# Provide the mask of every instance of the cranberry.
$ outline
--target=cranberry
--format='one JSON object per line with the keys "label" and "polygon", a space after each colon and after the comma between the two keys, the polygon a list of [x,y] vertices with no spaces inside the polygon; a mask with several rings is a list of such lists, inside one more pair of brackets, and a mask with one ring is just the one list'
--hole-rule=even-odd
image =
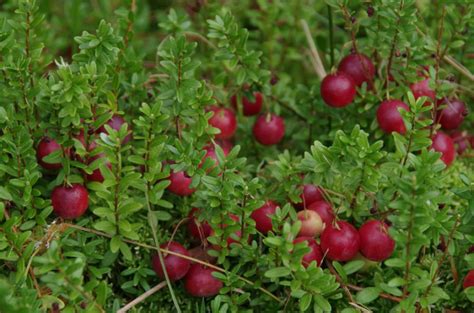
{"label": "cranberry", "polygon": [[265,115],[260,115],[257,119],[254,125],[253,130],[253,134],[257,141],[263,145],[271,145],[278,144],[283,138],[285,134],[285,124],[283,118],[277,115],[273,114],[269,114]]}
{"label": "cranberry", "polygon": [[375,11],[375,10],[372,6],[368,6],[367,9],[367,13],[368,17],[372,17],[374,15]]}
{"label": "cranberry", "polygon": [[186,175],[184,171],[175,172],[171,171],[169,178],[170,182],[170,184],[167,188],[169,191],[177,195],[182,196],[188,196],[194,193],[195,189],[193,189],[189,188],[192,182],[192,178]]}
{"label": "cranberry", "polygon": [[466,132],[454,131],[450,136],[452,139],[455,145],[457,153],[460,154],[464,153],[464,151],[468,149],[470,145],[469,139]]}
{"label": "cranberry", "polygon": [[321,218],[325,225],[331,225],[335,217],[333,210],[331,206],[328,202],[324,201],[316,201],[309,205],[308,210],[315,211]]}
{"label": "cranberry", "polygon": [[307,184],[303,185],[303,191],[300,197],[302,201],[302,202],[295,204],[295,207],[300,210],[306,208],[311,205],[314,201],[324,200],[322,190],[320,187],[310,184]]}
{"label": "cranberry", "polygon": [[220,130],[220,133],[215,135],[215,138],[220,139],[228,139],[232,137],[236,131],[237,127],[237,120],[234,112],[227,108],[221,108],[216,106],[212,106],[207,109],[213,112],[213,115],[208,121],[211,126]]}
{"label": "cranberry", "polygon": [[323,254],[320,247],[313,238],[309,237],[297,237],[293,242],[293,244],[297,244],[302,242],[306,242],[308,247],[310,248],[310,252],[309,252],[303,256],[302,261],[303,266],[306,268],[309,266],[312,261],[316,261],[317,266],[320,266],[323,258]]}
{"label": "cranberry", "polygon": [[[417,99],[424,96],[429,98],[433,101],[437,100],[436,99],[436,95],[435,91],[430,88],[429,85],[429,80],[428,78],[421,81],[414,83],[410,86],[410,88],[415,98],[416,99]],[[426,106],[430,105],[431,101],[427,101],[423,104]]]}
{"label": "cranberry", "polygon": [[36,154],[38,163],[44,168],[50,170],[56,170],[61,168],[62,167],[62,163],[48,163],[44,161],[43,162],[43,158],[54,152],[58,150],[61,150],[61,145],[58,144],[55,140],[48,137],[43,137],[39,143],[36,150]]}
{"label": "cranberry", "polygon": [[335,225],[331,224],[327,225],[321,236],[321,246],[323,253],[327,253],[327,257],[332,260],[339,261],[348,261],[355,257],[359,251],[360,243],[359,233],[355,227],[349,223],[344,221],[338,221]]}
{"label": "cranberry", "polygon": [[339,108],[344,107],[348,105],[353,101],[356,94],[356,90],[354,82],[351,77],[344,73],[340,72],[339,73],[331,74],[327,75],[322,81],[320,89],[321,95],[326,104],[332,107]]}
{"label": "cranberry", "polygon": [[304,210],[297,213],[297,217],[301,222],[301,227],[298,236],[309,237],[314,237],[320,235],[324,228],[324,225],[322,220],[318,213],[314,211],[308,210]]}
{"label": "cranberry", "polygon": [[267,234],[268,232],[272,230],[272,221],[271,216],[275,214],[278,205],[272,201],[267,201],[263,206],[259,208],[252,212],[251,217],[256,223],[256,229],[263,234]]}
{"label": "cranberry", "polygon": [[466,276],[463,282],[463,288],[466,289],[470,287],[474,287],[474,270],[470,270]]}
{"label": "cranberry", "polygon": [[447,135],[439,131],[436,134],[432,139],[432,148],[436,151],[441,153],[441,160],[448,166],[454,161],[455,157],[455,152],[454,143],[452,139]]}
{"label": "cranberry", "polygon": [[374,78],[375,74],[375,68],[372,62],[366,55],[362,54],[349,54],[341,60],[338,69],[339,71],[344,73],[351,77],[356,86],[360,87],[364,82],[371,84]]}
{"label": "cranberry", "polygon": [[444,99],[442,105],[446,107],[438,112],[438,120],[441,125],[444,129],[457,129],[461,124],[468,113],[465,104],[461,101],[457,99]]}
{"label": "cranberry", "polygon": [[67,219],[72,219],[80,217],[84,214],[88,207],[88,193],[86,189],[83,185],[79,184],[73,184],[70,186],[58,186],[54,188],[51,195],[51,199],[54,213],[62,218]]}
{"label": "cranberry", "polygon": [[[111,119],[105,124],[109,125],[113,130],[119,131],[123,124],[127,123],[126,122],[122,116],[118,115],[113,115]],[[132,138],[132,134],[130,126],[130,124],[127,124],[128,129],[127,127],[128,132],[127,136],[123,139],[122,144],[125,144],[129,142]],[[107,132],[104,125],[98,129],[98,133],[106,133],[107,135]]]}
{"label": "cranberry", "polygon": [[[104,178],[101,172],[100,168],[95,168],[92,173],[86,175],[88,181],[99,182],[103,182]],[[105,156],[105,154],[101,153],[89,159],[88,164],[90,164],[96,160],[100,160],[110,169],[112,169],[112,166]]]}
{"label": "cranberry", "polygon": [[196,264],[192,264],[185,278],[185,282],[184,287],[187,292],[192,296],[199,297],[208,297],[217,295],[222,287],[223,287],[223,283],[219,279],[215,278],[212,274],[214,270],[195,263]]}
{"label": "cranberry", "polygon": [[[254,99],[254,101],[249,100],[248,98],[243,95],[242,96],[241,100],[243,113],[244,116],[251,116],[259,114],[262,108],[263,100],[262,94],[259,92],[255,92],[253,93]],[[237,95],[233,95],[231,98],[231,103],[234,108],[237,109]]]}
{"label": "cranberry", "polygon": [[[182,279],[187,273],[192,263],[187,259],[171,254],[163,254],[163,262],[166,269],[167,274],[170,281],[176,281]],[[160,246],[162,248],[182,255],[189,256],[187,249],[177,242],[171,241],[172,242],[165,243]],[[152,257],[152,266],[158,277],[164,279],[165,277],[163,269],[158,255],[157,254]]]}
{"label": "cranberry", "polygon": [[210,226],[207,221],[199,221],[197,217],[195,216],[199,213],[199,209],[195,208],[193,208],[190,212],[188,216],[189,220],[188,221],[187,228],[190,235],[196,239],[203,241],[205,239],[211,234],[212,229]]}
{"label": "cranberry", "polygon": [[397,132],[403,134],[407,131],[402,117],[399,111],[399,108],[409,111],[409,107],[403,102],[399,100],[384,100],[380,105],[377,110],[377,120],[380,127],[384,132],[388,133]]}
{"label": "cranberry", "polygon": [[360,250],[363,255],[368,259],[374,261],[383,261],[389,258],[392,254],[394,250],[395,246],[395,242],[388,233],[388,226],[382,222],[375,220],[369,220],[361,226],[359,230],[360,242]]}

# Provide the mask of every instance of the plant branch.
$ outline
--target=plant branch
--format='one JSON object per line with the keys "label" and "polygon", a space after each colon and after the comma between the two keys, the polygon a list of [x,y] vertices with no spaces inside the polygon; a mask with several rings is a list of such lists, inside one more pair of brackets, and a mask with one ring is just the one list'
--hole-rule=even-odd
{"label": "plant branch", "polygon": [[160,290],[164,287],[166,286],[166,281],[163,281],[158,284],[130,302],[126,305],[117,311],[117,313],[125,313],[136,305],[143,301],[147,298]]}
{"label": "plant branch", "polygon": [[325,259],[325,262],[331,273],[334,275],[346,294],[346,295],[351,303],[356,303],[348,287],[344,282],[343,280],[334,268],[332,264],[329,260]]}
{"label": "plant branch", "polygon": [[326,76],[326,72],[313,39],[308,25],[306,21],[306,20],[303,19],[299,21],[301,24],[306,37],[306,39],[310,49],[311,55],[316,66],[315,69],[316,73],[321,80]]}

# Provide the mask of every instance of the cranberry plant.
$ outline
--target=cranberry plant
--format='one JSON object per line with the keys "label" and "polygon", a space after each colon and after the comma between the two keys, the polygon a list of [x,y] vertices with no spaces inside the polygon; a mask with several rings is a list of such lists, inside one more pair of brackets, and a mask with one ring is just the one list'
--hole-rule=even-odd
{"label": "cranberry plant", "polygon": [[0,235],[0,311],[11,312],[401,312],[469,312],[474,306],[474,141],[472,107],[474,91],[473,8],[469,1],[372,0],[280,1],[253,0],[233,1],[162,1],[128,0],[96,1],[10,0],[0,3]]}

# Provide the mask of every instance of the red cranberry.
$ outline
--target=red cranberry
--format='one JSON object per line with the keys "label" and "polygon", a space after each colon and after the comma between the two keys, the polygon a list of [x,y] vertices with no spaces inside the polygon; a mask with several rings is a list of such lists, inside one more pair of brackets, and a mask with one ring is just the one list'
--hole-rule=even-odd
{"label": "red cranberry", "polygon": [[170,174],[169,178],[170,180],[170,184],[167,188],[169,191],[177,195],[182,196],[188,196],[194,193],[195,189],[193,189],[189,188],[192,182],[192,178],[186,175],[184,171],[175,172],[171,171]]}
{"label": "red cranberry", "polygon": [[461,101],[457,99],[444,99],[441,105],[446,107],[438,112],[438,120],[441,125],[444,129],[457,129],[461,124],[468,113],[465,104]]}
{"label": "red cranberry", "polygon": [[43,158],[54,152],[58,150],[61,150],[61,145],[58,144],[55,140],[48,137],[43,137],[39,143],[36,150],[36,154],[38,163],[44,168],[50,170],[56,170],[61,168],[62,167],[62,163],[48,163],[44,161],[43,162]]}
{"label": "red cranberry", "polygon": [[[415,98],[416,99],[421,98],[419,97],[425,96],[432,99],[432,101],[435,101],[436,97],[436,95],[435,91],[430,88],[429,85],[429,79],[424,79],[424,80],[414,83],[410,86],[410,88]],[[430,105],[431,101],[426,101],[424,105],[426,106]]]}
{"label": "red cranberry", "polygon": [[253,128],[253,132],[254,136],[259,143],[263,145],[271,145],[278,144],[283,138],[285,134],[285,124],[283,118],[277,115],[273,114],[267,114],[265,115],[260,115],[257,119],[255,123]]}
{"label": "red cranberry", "polygon": [[308,210],[315,211],[321,218],[325,225],[331,225],[335,217],[333,210],[331,206],[328,202],[324,201],[316,201],[309,205]]}
{"label": "red cranberry", "polygon": [[[88,181],[99,182],[103,182],[104,178],[101,172],[100,168],[95,168],[92,173],[86,175]],[[100,159],[109,169],[112,169],[112,166],[105,156],[105,154],[101,153],[89,159],[88,164],[90,164],[96,160]]]}
{"label": "red cranberry", "polygon": [[325,226],[320,216],[315,211],[309,210],[304,210],[297,213],[297,217],[301,222],[301,227],[298,236],[310,237],[314,237],[319,235],[322,233]]}
{"label": "red cranberry", "polygon": [[403,102],[399,100],[386,100],[382,102],[377,110],[377,120],[380,127],[384,132],[388,133],[397,132],[403,134],[407,131],[402,117],[399,111],[399,108],[409,111],[409,107]]}
{"label": "red cranberry", "polygon": [[193,208],[190,212],[188,216],[189,220],[187,225],[188,231],[192,237],[196,238],[195,239],[203,241],[205,239],[211,234],[212,229],[208,223],[209,222],[205,221],[200,222],[196,216],[197,215],[199,214],[199,209],[195,208]]}
{"label": "red cranberry", "polygon": [[447,135],[439,131],[434,136],[432,139],[432,148],[436,151],[441,153],[441,160],[448,166],[454,161],[455,157],[455,152],[454,143],[452,139]]}
{"label": "red cranberry", "polygon": [[322,81],[320,89],[321,95],[326,104],[332,107],[339,108],[344,107],[348,105],[353,101],[356,94],[356,90],[354,82],[351,77],[344,73],[340,72],[339,73],[331,74],[327,75]]}
{"label": "red cranberry", "polygon": [[339,261],[348,261],[355,257],[359,251],[360,243],[359,233],[355,227],[349,223],[344,221],[338,221],[336,225],[331,224],[327,225],[321,236],[321,246],[323,253],[327,253],[327,257],[332,260]]}
{"label": "red cranberry", "polygon": [[395,246],[395,242],[388,233],[388,226],[380,221],[374,220],[369,220],[361,226],[359,230],[360,242],[360,250],[363,255],[368,259],[374,261],[383,261],[389,258],[392,254],[394,250]]}
{"label": "red cranberry", "polygon": [[86,146],[85,138],[83,129],[81,129],[79,134],[75,136],[76,139],[80,141],[85,149],[89,152],[93,151],[97,146],[97,144],[95,140],[95,137],[90,135],[88,137],[88,149]]}
{"label": "red cranberry", "polygon": [[367,13],[368,17],[372,17],[374,14],[375,13],[375,9],[371,6],[370,6],[368,7],[367,8]]}
{"label": "red cranberry", "polygon": [[237,127],[237,120],[234,112],[227,108],[221,108],[216,106],[212,106],[207,109],[213,112],[213,115],[208,121],[211,126],[220,130],[219,134],[215,135],[215,138],[220,139],[228,139],[232,137],[236,131]]}
{"label": "red cranberry", "polygon": [[70,186],[58,186],[54,188],[51,195],[51,199],[54,213],[64,219],[72,219],[80,217],[84,214],[88,207],[88,193],[85,187],[79,184],[73,184]]}
{"label": "red cranberry", "polygon": [[300,197],[302,201],[302,202],[295,204],[295,207],[300,210],[306,208],[316,201],[324,200],[324,199],[321,188],[317,186],[310,184],[305,184],[303,187],[303,191]]}
{"label": "red cranberry", "polygon": [[196,264],[192,264],[185,278],[185,282],[184,287],[187,292],[192,296],[199,297],[208,297],[217,295],[222,287],[223,287],[223,283],[219,279],[215,278],[212,274],[214,270],[195,263]]}
{"label": "red cranberry", "polygon": [[[166,269],[167,274],[170,281],[176,281],[182,279],[187,273],[192,263],[187,259],[175,255],[169,254],[163,254],[163,262]],[[162,248],[182,255],[189,256],[187,249],[177,242],[172,241],[159,246]],[[158,255],[157,254],[152,257],[152,266],[158,277],[164,279],[165,277],[163,269]]]}
{"label": "red cranberry", "polygon": [[217,139],[216,141],[215,139],[215,143],[220,146],[223,151],[225,156],[226,156],[230,153],[233,148],[234,145],[233,144],[230,140],[221,140]]}
{"label": "red cranberry", "polygon": [[323,258],[323,254],[320,247],[313,238],[309,237],[297,237],[293,242],[293,244],[297,244],[302,242],[306,242],[308,247],[310,248],[310,252],[309,252],[303,256],[302,263],[305,268],[309,266],[312,261],[316,261],[317,266],[320,266]]}
{"label": "red cranberry", "polygon": [[[111,119],[105,124],[109,125],[113,130],[119,131],[123,124],[127,123],[122,116],[118,115],[113,115]],[[122,144],[125,144],[129,142],[132,138],[132,134],[130,126],[130,124],[127,124],[128,135],[123,139]],[[98,129],[98,133],[107,133],[107,132],[104,125]]]}
{"label": "red cranberry", "polygon": [[[241,99],[243,114],[245,116],[251,116],[259,114],[262,108],[263,100],[262,94],[259,92],[255,92],[253,93],[254,99],[254,101],[249,100],[248,98],[243,95],[242,95]],[[237,109],[237,97],[238,96],[234,95],[231,98],[231,103],[234,108]]]}
{"label": "red cranberry", "polygon": [[370,85],[375,75],[375,68],[372,62],[366,55],[362,54],[349,54],[341,60],[338,69],[339,71],[344,73],[351,77],[356,86],[360,87],[364,81]]}
{"label": "red cranberry", "polygon": [[468,149],[470,145],[469,139],[466,132],[454,131],[450,136],[452,139],[455,145],[457,153],[461,155],[464,151]]}
{"label": "red cranberry", "polygon": [[272,221],[271,216],[275,214],[278,205],[272,201],[267,201],[263,206],[259,208],[252,212],[251,217],[256,223],[256,229],[263,234],[267,234],[268,232],[272,230]]}
{"label": "red cranberry", "polygon": [[470,270],[466,276],[463,282],[463,288],[466,289],[470,287],[474,287],[474,270]]}

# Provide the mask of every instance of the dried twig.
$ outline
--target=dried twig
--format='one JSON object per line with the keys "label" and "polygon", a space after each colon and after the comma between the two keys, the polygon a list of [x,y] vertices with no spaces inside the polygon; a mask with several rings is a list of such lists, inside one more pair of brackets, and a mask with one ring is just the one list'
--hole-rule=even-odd
{"label": "dried twig", "polygon": [[166,281],[162,281],[157,285],[147,291],[117,311],[117,313],[124,313],[126,312],[139,303],[143,301],[147,298],[160,290],[164,287],[166,286]]}
{"label": "dried twig", "polygon": [[303,28],[310,50],[312,58],[315,63],[315,69],[316,73],[320,79],[322,79],[326,76],[326,72],[313,39],[307,23],[303,18],[300,22]]}

